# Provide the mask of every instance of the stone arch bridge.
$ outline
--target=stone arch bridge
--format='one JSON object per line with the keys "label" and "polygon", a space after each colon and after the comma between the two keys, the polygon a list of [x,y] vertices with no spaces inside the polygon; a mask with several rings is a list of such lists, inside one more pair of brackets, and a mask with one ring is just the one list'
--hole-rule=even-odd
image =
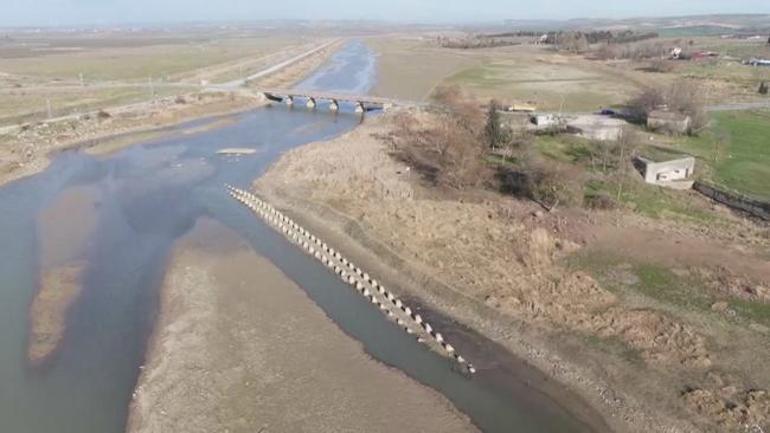
{"label": "stone arch bridge", "polygon": [[283,103],[291,106],[304,101],[305,106],[309,108],[314,109],[318,107],[321,101],[327,102],[328,110],[335,111],[339,111],[341,102],[348,103],[353,105],[356,112],[361,113],[378,110],[385,111],[397,106],[416,106],[421,104],[415,102],[398,100],[364,95],[359,95],[344,93],[312,91],[284,90],[279,89],[275,90],[261,90],[265,97],[271,101]]}

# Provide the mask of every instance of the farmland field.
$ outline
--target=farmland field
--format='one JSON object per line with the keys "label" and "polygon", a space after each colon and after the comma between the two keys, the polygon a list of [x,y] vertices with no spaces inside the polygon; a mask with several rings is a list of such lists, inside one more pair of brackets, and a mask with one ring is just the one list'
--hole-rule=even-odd
{"label": "farmland field", "polygon": [[766,200],[770,200],[770,141],[770,111],[738,111],[718,113],[714,115],[714,124],[712,132],[701,137],[685,140],[684,145],[686,150],[700,157],[702,161],[712,167],[711,180],[732,190]]}

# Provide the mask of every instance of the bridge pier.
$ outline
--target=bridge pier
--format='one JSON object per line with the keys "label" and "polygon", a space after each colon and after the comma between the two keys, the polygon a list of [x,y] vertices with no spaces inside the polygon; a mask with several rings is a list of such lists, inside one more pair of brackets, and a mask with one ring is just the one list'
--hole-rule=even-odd
{"label": "bridge pier", "polygon": [[338,112],[342,110],[341,102],[352,104],[356,113],[362,114],[372,110],[381,110],[385,111],[397,105],[415,105],[409,102],[404,103],[384,98],[380,98],[363,95],[354,95],[342,93],[306,92],[302,92],[294,90],[286,90],[279,89],[275,90],[263,90],[262,92],[269,101],[277,103],[282,103],[288,106],[292,106],[304,101],[307,109],[316,109],[321,101],[325,105],[328,100],[330,112]]}

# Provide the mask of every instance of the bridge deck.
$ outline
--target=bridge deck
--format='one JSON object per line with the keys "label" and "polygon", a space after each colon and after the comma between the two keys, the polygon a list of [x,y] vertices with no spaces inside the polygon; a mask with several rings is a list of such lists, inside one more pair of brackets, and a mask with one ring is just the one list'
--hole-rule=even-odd
{"label": "bridge deck", "polygon": [[368,104],[403,106],[411,106],[424,105],[421,103],[374,96],[340,92],[307,91],[283,89],[259,89],[263,93],[285,98],[285,97],[304,98],[312,98],[318,100],[330,100],[343,101]]}

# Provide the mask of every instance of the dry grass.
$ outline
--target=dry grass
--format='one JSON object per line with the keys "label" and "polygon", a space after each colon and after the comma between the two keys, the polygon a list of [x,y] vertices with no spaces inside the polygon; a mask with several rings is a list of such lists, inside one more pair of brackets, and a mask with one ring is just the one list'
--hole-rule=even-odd
{"label": "dry grass", "polygon": [[480,64],[482,60],[474,53],[461,52],[456,50],[442,49],[431,42],[416,38],[398,37],[369,39],[365,42],[377,53],[377,81],[372,93],[378,96],[382,96],[421,101],[429,98],[439,83],[449,76],[463,69]]}
{"label": "dry grass", "polygon": [[307,48],[308,41],[297,35],[260,33],[232,34],[209,30],[192,33],[156,34],[149,33],[100,35],[98,39],[90,34],[12,35],[0,44],[0,124],[11,124],[46,119],[48,115],[48,104],[50,100],[52,117],[57,117],[115,105],[120,105],[188,92],[203,81],[222,82],[251,74],[281,60],[283,55],[294,55]]}
{"label": "dry grass", "polygon": [[[242,37],[204,33],[200,34],[175,34],[173,39],[148,36],[122,45],[131,36],[121,35],[108,36],[96,42],[87,36],[64,40],[54,34],[48,38],[36,40],[34,45],[25,52],[10,57],[8,44],[4,44],[6,55],[0,68],[0,72],[46,80],[57,80],[78,82],[82,73],[86,81],[139,80],[143,82],[149,77],[172,80],[184,77],[192,71],[249,57],[259,57],[301,42],[300,37],[276,36],[262,36]],[[29,41],[19,40],[15,44],[21,44]],[[0,56],[4,53],[0,47]]]}

